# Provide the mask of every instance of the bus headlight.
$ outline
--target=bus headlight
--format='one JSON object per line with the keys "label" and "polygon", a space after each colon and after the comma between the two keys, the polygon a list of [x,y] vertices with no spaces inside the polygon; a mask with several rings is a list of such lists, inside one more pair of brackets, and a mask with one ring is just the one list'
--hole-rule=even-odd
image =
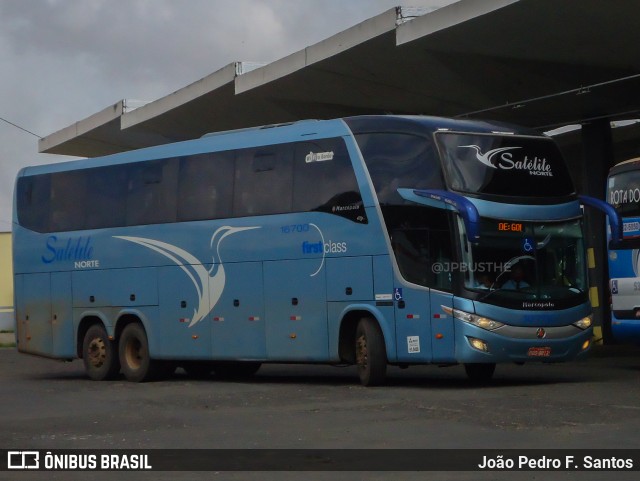
{"label": "bus headlight", "polygon": [[592,326],[592,315],[590,315],[585,317],[574,323],[572,324],[575,326],[583,330],[585,330]]}
{"label": "bus headlight", "polygon": [[484,317],[462,311],[457,309],[453,309],[449,307],[445,306],[441,306],[444,311],[448,314],[455,318],[489,331],[497,329],[505,325],[500,322]]}

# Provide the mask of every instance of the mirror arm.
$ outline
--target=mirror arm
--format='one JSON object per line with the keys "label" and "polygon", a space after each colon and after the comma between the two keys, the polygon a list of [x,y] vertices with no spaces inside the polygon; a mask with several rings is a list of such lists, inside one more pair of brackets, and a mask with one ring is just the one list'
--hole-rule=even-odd
{"label": "mirror arm", "polygon": [[623,223],[618,213],[612,205],[604,201],[589,196],[579,195],[578,198],[582,204],[596,209],[605,214],[608,218],[611,234],[609,243],[612,248],[619,246],[623,239]]}
{"label": "mirror arm", "polygon": [[480,216],[476,207],[470,200],[459,194],[448,191],[440,190],[414,190],[413,193],[418,196],[445,203],[447,205],[452,207],[462,218],[465,225],[468,240],[473,243],[477,243],[480,238]]}

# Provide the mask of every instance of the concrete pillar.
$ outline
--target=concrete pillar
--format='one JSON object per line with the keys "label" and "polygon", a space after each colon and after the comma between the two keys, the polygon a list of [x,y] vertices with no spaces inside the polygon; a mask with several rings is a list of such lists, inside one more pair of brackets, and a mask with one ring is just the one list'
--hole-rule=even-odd
{"label": "concrete pillar", "polygon": [[[603,337],[605,343],[612,341],[608,283],[608,271],[606,245],[606,219],[604,215],[594,209],[586,208],[585,213],[585,236],[587,247],[592,249],[590,259],[594,265],[589,270],[590,293],[594,310],[595,326],[601,326]],[[605,201],[606,183],[606,177],[610,168],[614,165],[614,156],[612,136],[610,123],[609,119],[602,119],[582,125],[582,141],[583,153],[580,167],[582,171],[582,185],[577,186],[579,192]]]}

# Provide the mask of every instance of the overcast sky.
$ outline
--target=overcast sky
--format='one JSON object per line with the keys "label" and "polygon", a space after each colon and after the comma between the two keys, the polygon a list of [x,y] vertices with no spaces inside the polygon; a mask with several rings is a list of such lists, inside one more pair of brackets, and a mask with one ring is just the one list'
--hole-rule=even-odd
{"label": "overcast sky", "polygon": [[306,47],[397,5],[422,6],[436,8],[453,2],[453,0],[257,0],[0,0],[0,128],[0,231],[10,231],[12,193],[15,176],[22,166],[62,161],[65,157],[38,153],[37,137],[10,125],[9,121],[39,136],[45,136],[70,125],[122,99],[156,100],[205,76],[234,61],[270,62]]}

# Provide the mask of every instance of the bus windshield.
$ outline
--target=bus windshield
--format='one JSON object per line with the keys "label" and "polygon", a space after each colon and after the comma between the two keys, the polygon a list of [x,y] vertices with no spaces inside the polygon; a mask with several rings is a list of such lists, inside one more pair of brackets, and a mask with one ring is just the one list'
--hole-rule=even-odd
{"label": "bus windshield", "polygon": [[607,201],[612,205],[623,219],[623,237],[626,239],[640,237],[640,170],[632,170],[609,176],[608,183]]}
{"label": "bus windshield", "polygon": [[440,148],[448,184],[453,191],[490,196],[503,196],[539,199],[568,196],[574,193],[573,185],[560,151],[550,139],[518,136],[450,133],[441,132],[436,136]]}
{"label": "bus windshield", "polygon": [[560,222],[520,222],[483,219],[481,223],[479,244],[467,243],[463,251],[463,261],[466,266],[465,288],[480,293],[479,300],[521,309],[545,309],[565,307],[585,301],[587,285],[584,258],[584,250],[581,221],[577,219]]}

